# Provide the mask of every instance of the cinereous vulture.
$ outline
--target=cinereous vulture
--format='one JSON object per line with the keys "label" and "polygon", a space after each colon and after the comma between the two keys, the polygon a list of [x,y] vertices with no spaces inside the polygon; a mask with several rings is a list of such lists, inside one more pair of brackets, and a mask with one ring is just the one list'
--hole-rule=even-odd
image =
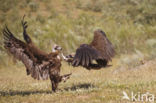
{"label": "cinereous vulture", "polygon": [[[99,29],[94,32],[94,37],[91,43],[89,44],[81,44],[79,48],[77,48],[75,55],[69,55],[65,56],[62,54],[63,57],[66,62],[67,60],[67,62],[72,64],[73,67],[81,66],[85,68],[90,70],[91,69],[97,69],[97,70],[102,68],[103,67],[107,67],[108,65],[109,67],[108,62],[112,60],[112,58],[115,54],[115,52],[114,48],[112,44],[108,39],[104,31],[103,31]],[[97,63],[92,63],[95,62]]]}
{"label": "cinereous vulture", "polygon": [[71,74],[62,75],[61,77],[60,73],[61,61],[58,57],[59,53],[60,52],[62,48],[59,46],[54,46],[53,50],[54,51],[50,53],[46,53],[41,50],[35,46],[31,39],[27,33],[26,30],[28,26],[26,21],[24,21],[24,16],[22,22],[23,31],[23,35],[25,42],[22,41],[16,38],[10,31],[7,26],[3,29],[4,41],[4,46],[10,54],[11,54],[17,59],[21,61],[25,65],[26,69],[27,75],[31,75],[32,78],[39,80],[46,80],[49,78],[50,78],[52,86],[52,90],[55,92],[58,86],[58,85],[61,81],[65,81],[69,78]]}

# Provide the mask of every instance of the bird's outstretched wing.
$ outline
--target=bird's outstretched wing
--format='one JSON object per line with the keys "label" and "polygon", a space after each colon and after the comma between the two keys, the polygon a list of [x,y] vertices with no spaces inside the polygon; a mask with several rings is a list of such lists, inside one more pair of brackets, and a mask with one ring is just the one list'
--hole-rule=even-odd
{"label": "bird's outstretched wing", "polygon": [[85,67],[90,66],[88,65],[92,63],[92,60],[96,60],[96,59],[100,58],[100,54],[96,49],[91,47],[90,45],[86,44],[82,44],[76,51],[76,53],[73,59],[72,65],[74,66],[78,66],[81,65]]}
{"label": "bird's outstretched wing", "polygon": [[96,30],[94,33],[94,38],[92,42],[91,41],[90,45],[100,52],[101,55],[103,59],[108,60],[106,61],[111,61],[111,58],[115,55],[115,51],[113,46],[111,42],[110,42],[106,36],[106,34],[101,30]]}
{"label": "bird's outstretched wing", "polygon": [[[46,53],[37,47],[36,46],[33,42],[29,35],[28,36],[27,30],[28,26],[27,21],[24,20],[25,15],[24,14],[22,21],[21,22],[23,29],[23,37],[28,47],[31,48],[30,51],[31,52],[33,53],[36,58],[37,58],[38,62],[42,62],[42,58],[43,59],[47,59],[47,57],[50,58],[46,55],[48,54]],[[39,61],[40,59],[41,61]]]}
{"label": "bird's outstretched wing", "polygon": [[28,34],[27,33],[26,28],[27,30],[28,24],[27,26],[27,21],[24,21],[25,16],[24,14],[22,21],[21,22],[23,29],[23,37],[27,44],[32,43],[32,41]]}
{"label": "bird's outstretched wing", "polygon": [[[78,66],[80,65],[84,67],[89,68],[89,66],[98,67],[98,68],[102,66],[106,66],[108,61],[111,61],[111,58],[114,56],[115,52],[112,44],[107,38],[105,33],[101,30],[98,30],[94,32],[94,38],[92,42],[88,45],[89,44],[82,44],[76,51],[76,53],[73,59],[72,65],[74,66]],[[96,65],[92,65],[92,61],[95,60],[96,60],[98,64]]]}
{"label": "bird's outstretched wing", "polygon": [[45,69],[48,67],[52,65],[53,65],[52,61],[45,62],[43,61],[42,63],[38,64],[36,63],[36,59],[34,55],[31,53],[29,49],[32,49],[28,47],[27,44],[16,38],[10,31],[7,27],[7,26],[3,29],[4,41],[4,46],[9,52],[10,53],[17,59],[21,61],[22,61],[25,66],[27,70],[27,74],[31,74],[31,76],[35,79],[48,79],[49,75],[49,73],[48,69]]}

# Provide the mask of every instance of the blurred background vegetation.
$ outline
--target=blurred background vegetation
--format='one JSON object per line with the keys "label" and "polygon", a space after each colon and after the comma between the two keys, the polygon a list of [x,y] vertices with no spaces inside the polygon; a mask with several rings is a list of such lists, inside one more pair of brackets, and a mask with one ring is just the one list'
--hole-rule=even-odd
{"label": "blurred background vegetation", "polygon": [[[108,37],[114,45],[116,50],[117,57],[122,57],[122,55],[132,55],[120,60],[123,62],[130,58],[134,61],[140,58],[144,59],[145,58],[151,59],[156,57],[156,0],[0,0],[0,31],[2,31],[5,24],[9,26],[10,30],[19,38],[23,41],[22,34],[21,20],[24,14],[26,15],[26,19],[28,22],[28,32],[35,44],[45,51],[50,52],[53,44],[57,44],[63,47],[63,52],[66,54],[76,51],[74,50],[82,43],[88,43],[92,40],[93,36],[93,31],[97,29],[101,29],[105,31]],[[0,34],[0,67],[9,65],[12,63],[10,58],[4,49],[3,44],[3,37],[2,32]]]}

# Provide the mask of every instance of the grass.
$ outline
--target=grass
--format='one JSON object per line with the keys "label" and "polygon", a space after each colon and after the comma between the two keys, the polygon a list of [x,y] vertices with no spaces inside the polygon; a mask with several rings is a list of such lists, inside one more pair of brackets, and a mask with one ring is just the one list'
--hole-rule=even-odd
{"label": "grass", "polygon": [[132,91],[142,93],[149,92],[156,95],[156,75],[155,77],[156,70],[155,66],[156,50],[156,15],[154,10],[156,9],[156,0],[134,0],[68,0],[69,1],[63,0],[0,0],[0,32],[1,32],[6,23],[15,36],[23,40],[22,33],[21,20],[24,14],[26,14],[26,19],[28,22],[28,32],[36,45],[41,49],[49,53],[52,45],[57,44],[62,46],[64,54],[68,54],[75,51],[78,46],[83,43],[89,43],[93,37],[93,31],[97,29],[101,29],[105,31],[109,39],[115,47],[116,52],[116,56],[113,60],[112,67],[103,69],[98,71],[88,71],[82,68],[73,68],[65,63],[63,63],[61,74],[72,72],[73,73],[71,79],[66,82],[60,84],[57,93],[51,93],[50,81],[38,81],[34,80],[30,77],[26,76],[25,70],[22,64],[16,61],[12,62],[12,57],[7,54],[3,46],[3,35],[0,33],[0,103],[54,103],[52,102],[61,103],[102,103],[100,102],[119,103],[128,102],[121,99],[122,91],[129,93]]}
{"label": "grass", "polygon": [[117,63],[118,59],[114,59],[113,62],[113,66],[108,68],[104,68],[100,70],[93,70],[89,71],[84,69],[85,68],[73,68],[65,63],[63,63],[62,71],[61,74],[72,72],[72,75],[70,79],[65,83],[60,83],[59,88],[59,90],[55,93],[51,92],[51,85],[49,80],[45,81],[39,81],[35,80],[28,76],[26,76],[25,68],[23,66],[21,67],[22,68],[13,66],[14,67],[4,68],[0,69],[0,102],[3,103],[52,103],[103,103],[101,102],[113,103],[130,102],[126,100],[122,100],[122,92],[125,91],[130,94],[133,90],[133,92],[138,93],[138,92],[143,93],[150,92],[148,93],[156,94],[156,80],[155,82],[156,77],[155,72],[156,74],[156,67],[155,60],[151,60],[152,64],[148,64],[148,61],[146,64],[148,65],[140,65],[142,69],[137,69],[140,67],[139,66],[135,68],[122,70],[118,69],[118,67]]}
{"label": "grass", "polygon": [[[135,52],[135,49],[138,49],[143,52],[148,52],[152,50],[148,48],[150,46],[146,46],[141,42],[145,42],[151,39],[156,39],[155,33],[156,31],[156,16],[154,11],[155,7],[155,0],[143,0],[142,2],[130,0],[121,0],[117,1],[113,0],[100,0],[96,1],[92,0],[69,0],[67,3],[63,0],[58,1],[56,0],[47,0],[43,1],[29,0],[22,1],[16,0],[1,0],[0,7],[0,14],[1,12],[0,21],[2,24],[0,27],[0,31],[2,30],[4,25],[7,24],[11,30],[15,34],[22,39],[22,30],[20,22],[23,15],[25,14],[27,15],[26,19],[28,22],[29,27],[28,30],[29,35],[33,38],[33,40],[38,46],[44,50],[49,51],[51,47],[49,47],[50,43],[52,45],[55,43],[61,45],[66,53],[74,52],[77,47],[82,43],[89,43],[92,39],[93,35],[93,31],[100,28],[105,31],[108,37],[112,42],[115,46],[116,50],[119,55],[123,53],[126,54]],[[0,44],[0,50],[4,51],[2,43],[2,34],[0,34],[1,39]]]}

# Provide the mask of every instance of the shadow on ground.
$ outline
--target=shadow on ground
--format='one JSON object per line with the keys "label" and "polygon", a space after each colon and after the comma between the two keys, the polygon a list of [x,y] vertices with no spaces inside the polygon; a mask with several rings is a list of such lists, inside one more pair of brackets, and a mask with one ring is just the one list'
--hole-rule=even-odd
{"label": "shadow on ground", "polygon": [[53,92],[49,91],[15,91],[11,90],[9,91],[0,91],[0,96],[12,96],[19,95],[24,96],[34,94],[49,94]]}
{"label": "shadow on ground", "polygon": [[64,88],[65,91],[75,91],[79,89],[86,89],[86,90],[90,88],[94,88],[96,87],[92,84],[88,83],[83,83],[85,84],[80,84],[74,85],[71,87]]}
{"label": "shadow on ground", "polygon": [[[11,90],[9,91],[0,91],[0,96],[14,96],[19,95],[23,96],[35,94],[50,94],[54,92],[51,91],[47,91],[49,90],[45,91],[41,90],[42,91],[19,91],[15,90],[17,91]],[[85,83],[83,84],[74,85],[71,87],[64,88],[65,91],[75,91],[79,89],[86,89],[86,90],[90,88],[94,88],[95,86],[93,84]],[[59,88],[58,91],[60,91]],[[63,92],[62,89],[61,92]]]}

